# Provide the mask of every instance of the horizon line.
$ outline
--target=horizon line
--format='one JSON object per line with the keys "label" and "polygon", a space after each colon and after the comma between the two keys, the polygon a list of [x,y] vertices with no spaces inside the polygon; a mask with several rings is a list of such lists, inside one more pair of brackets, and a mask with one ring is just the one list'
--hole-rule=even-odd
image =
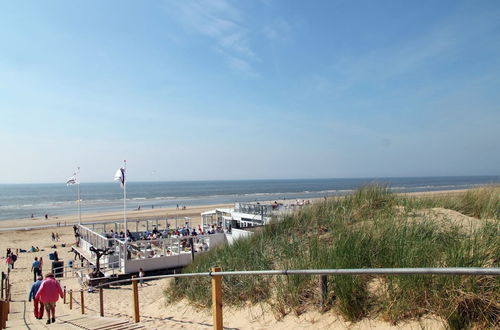
{"label": "horizon line", "polygon": [[[488,175],[445,175],[423,176],[425,175],[417,176],[389,176],[357,177],[322,177],[300,178],[283,178],[269,179],[271,178],[264,179],[260,178],[254,179],[199,179],[177,180],[137,180],[127,181],[127,183],[159,183],[168,182],[172,183],[191,182],[226,182],[259,181],[277,181],[300,180],[341,180],[356,179],[360,180],[367,179],[390,179],[413,178],[447,178],[470,177],[498,177],[500,180],[500,174],[490,174]],[[67,184],[63,181],[59,182],[37,182],[7,183],[0,183],[0,185],[22,185],[45,184]],[[118,184],[112,180],[108,181],[84,181],[85,184],[101,184],[105,183]]]}

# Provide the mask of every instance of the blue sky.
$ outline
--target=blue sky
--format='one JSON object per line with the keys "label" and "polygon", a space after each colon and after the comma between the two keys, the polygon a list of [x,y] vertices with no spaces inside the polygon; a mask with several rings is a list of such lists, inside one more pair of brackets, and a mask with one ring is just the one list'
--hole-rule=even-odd
{"label": "blue sky", "polygon": [[1,1],[0,6],[0,137],[2,153],[0,160],[0,183],[64,182],[79,165],[83,181],[110,181],[116,169],[127,159],[130,180],[177,180],[470,175],[500,174],[500,1],[296,1],[284,0],[248,1],[211,0],[207,1]]}

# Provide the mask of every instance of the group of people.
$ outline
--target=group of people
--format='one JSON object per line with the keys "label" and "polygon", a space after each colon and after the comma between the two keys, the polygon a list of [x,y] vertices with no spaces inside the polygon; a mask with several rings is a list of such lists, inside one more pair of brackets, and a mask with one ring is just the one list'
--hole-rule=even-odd
{"label": "group of people", "polygon": [[6,257],[5,261],[7,265],[8,269],[8,271],[10,271],[14,269],[15,263],[17,260],[17,254],[13,252],[12,252],[10,248],[8,248],[6,252]]}
{"label": "group of people", "polygon": [[52,231],[51,236],[52,241],[54,241],[58,242],[60,238],[59,234],[56,231],[55,233],[53,232]]}
{"label": "group of people", "polygon": [[63,298],[63,291],[59,282],[54,277],[53,273],[47,273],[44,280],[41,274],[37,275],[35,281],[32,286],[29,295],[29,301],[34,300],[34,316],[38,319],[42,319],[44,314],[44,308],[47,313],[47,324],[55,323],[55,311],[56,303],[59,298]]}

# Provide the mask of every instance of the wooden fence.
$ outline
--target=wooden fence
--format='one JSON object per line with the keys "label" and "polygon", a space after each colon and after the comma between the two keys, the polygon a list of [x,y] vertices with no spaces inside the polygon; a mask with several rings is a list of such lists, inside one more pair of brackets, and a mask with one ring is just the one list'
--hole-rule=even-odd
{"label": "wooden fence", "polygon": [[[408,275],[412,274],[431,275],[463,275],[474,276],[483,275],[500,276],[500,268],[393,268],[371,269],[329,269],[307,270],[275,270],[253,271],[239,271],[223,272],[220,267],[213,267],[209,272],[199,273],[173,274],[168,275],[152,276],[139,278],[134,276],[130,279],[121,280],[105,283],[94,287],[99,290],[99,310],[100,316],[104,316],[104,309],[103,298],[104,292],[103,287],[113,284],[118,284],[132,282],[132,316],[135,322],[140,322],[140,312],[139,301],[138,282],[142,280],[150,280],[168,278],[210,276],[212,279],[212,300],[213,328],[219,330],[223,330],[222,295],[222,277],[227,276],[270,275],[268,276],[283,275],[319,275],[320,303],[322,306],[327,296],[327,275]],[[80,305],[81,313],[85,314],[84,288],[77,290],[69,290],[69,308],[73,310],[73,292],[80,292]],[[66,288],[64,288],[64,296],[63,300],[66,304]]]}

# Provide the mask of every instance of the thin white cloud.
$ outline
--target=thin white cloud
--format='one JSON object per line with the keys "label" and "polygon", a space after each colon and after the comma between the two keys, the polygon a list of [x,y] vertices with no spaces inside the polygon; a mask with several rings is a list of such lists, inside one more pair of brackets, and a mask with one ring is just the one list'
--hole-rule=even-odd
{"label": "thin white cloud", "polygon": [[259,59],[250,44],[249,30],[246,26],[243,13],[230,2],[225,0],[204,0],[195,2],[187,1],[169,1],[165,3],[165,11],[189,31],[201,34],[213,40],[215,44],[214,48],[222,54],[228,66],[235,71],[248,75],[256,76],[251,63]]}
{"label": "thin white cloud", "polygon": [[271,23],[262,28],[262,33],[269,39],[275,41],[275,40],[284,41],[290,41],[292,38],[292,26],[285,20],[281,18],[275,20]]}

